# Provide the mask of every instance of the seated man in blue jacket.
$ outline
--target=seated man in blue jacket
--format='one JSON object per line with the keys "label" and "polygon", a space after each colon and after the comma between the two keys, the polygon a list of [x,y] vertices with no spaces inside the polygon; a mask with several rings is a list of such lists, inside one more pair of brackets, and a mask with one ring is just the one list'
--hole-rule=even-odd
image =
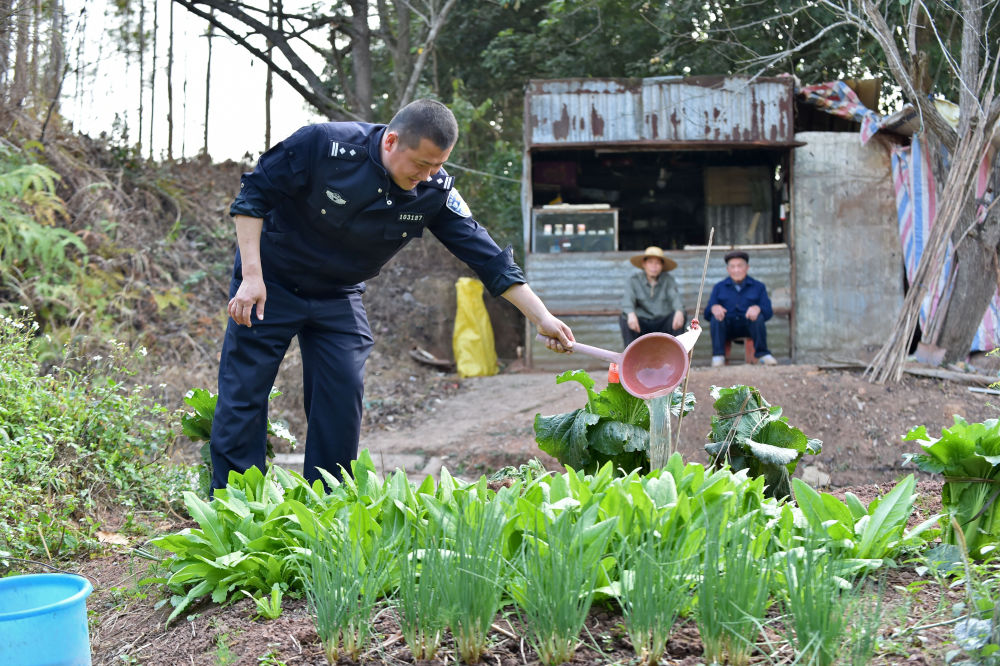
{"label": "seated man in blue jacket", "polygon": [[712,367],[725,365],[725,346],[728,341],[736,338],[749,337],[753,342],[757,361],[764,365],[776,365],[777,361],[767,348],[765,322],[773,316],[771,303],[764,284],[747,275],[749,256],[745,251],[735,250],[726,254],[724,258],[729,276],[714,286],[704,313],[705,319],[710,322],[710,327],[713,351]]}

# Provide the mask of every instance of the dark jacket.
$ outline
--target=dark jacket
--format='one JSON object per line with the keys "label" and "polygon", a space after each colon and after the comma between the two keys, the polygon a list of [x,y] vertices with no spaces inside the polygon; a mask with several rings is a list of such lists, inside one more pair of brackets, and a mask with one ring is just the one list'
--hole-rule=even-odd
{"label": "dark jacket", "polygon": [[[413,238],[422,236],[425,227],[480,277],[489,292],[496,297],[514,284],[526,282],[522,271],[514,262],[511,247],[501,250],[484,228],[473,219],[468,207],[453,186],[454,180],[443,169],[410,192],[396,186],[381,163],[380,142],[386,126],[351,122],[333,122],[305,126],[263,154],[253,172],[242,175],[240,192],[230,208],[230,214],[264,218],[260,247],[264,281],[273,281],[303,295],[319,297],[364,289],[363,281],[379,274],[381,267]],[[241,279],[241,263],[238,251],[233,276]]]}
{"label": "dark jacket", "polygon": [[726,318],[738,316],[745,317],[747,309],[754,304],[760,306],[763,321],[769,320],[773,315],[772,306],[764,284],[748,275],[744,280],[742,288],[738,292],[731,277],[727,277],[719,282],[714,286],[704,312],[705,321],[712,321],[711,309],[714,304],[721,304],[727,311]]}

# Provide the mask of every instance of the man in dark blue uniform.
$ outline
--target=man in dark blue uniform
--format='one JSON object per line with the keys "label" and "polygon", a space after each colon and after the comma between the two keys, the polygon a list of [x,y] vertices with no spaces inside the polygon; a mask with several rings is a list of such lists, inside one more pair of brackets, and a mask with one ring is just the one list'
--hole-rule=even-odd
{"label": "man in dark blue uniform", "polygon": [[553,316],[529,287],[508,246],[502,250],[476,221],[443,167],[458,137],[457,123],[448,107],[431,100],[417,100],[399,111],[388,126],[353,122],[323,123],[304,127],[263,154],[253,172],[242,175],[239,194],[229,210],[235,221],[238,247],[230,290],[229,316],[219,367],[219,396],[211,435],[212,489],[225,487],[230,472],[265,467],[267,401],[280,364],[293,337],[298,337],[303,361],[304,406],[308,422],[304,474],[310,481],[320,478],[317,467],[337,476],[356,457],[361,426],[364,364],[374,343],[362,301],[365,280],[376,276],[387,261],[426,228],[478,275],[490,293],[511,301],[550,341],[547,346],[556,352],[570,351],[574,340],[570,328]]}
{"label": "man in dark blue uniform", "polygon": [[740,250],[727,252],[725,259],[728,276],[714,286],[704,312],[705,319],[709,321],[713,351],[712,367],[725,366],[725,345],[727,341],[742,337],[749,337],[753,342],[757,362],[764,365],[776,365],[777,361],[769,351],[767,346],[765,322],[773,316],[773,310],[764,284],[748,275],[749,254]]}

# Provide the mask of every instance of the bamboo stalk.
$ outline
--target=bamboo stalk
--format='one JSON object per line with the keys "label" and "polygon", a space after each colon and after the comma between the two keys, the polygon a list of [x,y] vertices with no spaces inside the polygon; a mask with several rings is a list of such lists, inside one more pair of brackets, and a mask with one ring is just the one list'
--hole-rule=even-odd
{"label": "bamboo stalk", "polygon": [[[710,231],[705,257],[694,317],[696,320],[700,316],[703,293],[714,235],[714,225]],[[681,393],[681,402],[678,419],[678,425],[674,444],[671,448],[671,452],[675,451],[679,448],[681,432],[684,414],[684,402],[687,390],[688,382],[691,370],[689,365],[688,373],[685,376],[683,386]],[[689,352],[689,362],[693,357],[694,347]],[[667,417],[669,420],[669,413]]]}

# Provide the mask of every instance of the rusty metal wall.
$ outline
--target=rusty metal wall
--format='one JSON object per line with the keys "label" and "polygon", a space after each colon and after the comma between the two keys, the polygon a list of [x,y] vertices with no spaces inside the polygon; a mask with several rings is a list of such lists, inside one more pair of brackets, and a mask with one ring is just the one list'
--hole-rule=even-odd
{"label": "rusty metal wall", "polygon": [[807,143],[793,152],[794,183],[792,201],[796,279],[795,358],[809,362],[849,359],[869,360],[884,341],[886,327],[903,303],[902,253],[898,233],[889,154],[877,138],[863,147],[854,133],[806,132],[795,137]]}
{"label": "rusty metal wall", "polygon": [[714,227],[716,231],[715,238],[720,244],[767,244],[773,242],[772,225],[769,211],[754,211],[751,205],[739,206],[718,206],[706,205],[705,210],[705,220],[706,238],[709,230]]}
{"label": "rusty metal wall", "polygon": [[571,144],[630,143],[636,142],[717,145],[749,144],[763,146],[788,144],[794,140],[793,121],[792,80],[784,78],[759,78],[752,81],[737,77],[657,77],[642,79],[575,79],[533,80],[529,82],[525,102],[525,143],[528,148]]}
{"label": "rusty metal wall", "polygon": [[[569,325],[580,342],[616,351],[624,349],[617,319],[625,282],[630,273],[637,270],[629,262],[632,252],[606,252],[602,253],[530,253],[524,263],[528,281],[550,310]],[[766,283],[776,314],[768,323],[768,344],[775,357],[787,359],[791,351],[790,313],[791,309],[791,284],[790,249],[784,245],[742,247],[750,254],[750,275]],[[705,248],[666,252],[668,256],[677,261],[678,267],[672,272],[690,318],[696,305],[705,255]],[[607,363],[579,355],[560,355],[552,353],[536,340],[534,327],[528,324],[528,361],[534,368],[559,371],[577,368],[598,369],[607,367]],[[706,305],[713,285],[727,276],[723,256],[731,247],[712,248],[701,307]],[[707,366],[711,357],[711,343],[707,325],[696,346],[693,363]],[[740,350],[734,354],[741,359]]]}

